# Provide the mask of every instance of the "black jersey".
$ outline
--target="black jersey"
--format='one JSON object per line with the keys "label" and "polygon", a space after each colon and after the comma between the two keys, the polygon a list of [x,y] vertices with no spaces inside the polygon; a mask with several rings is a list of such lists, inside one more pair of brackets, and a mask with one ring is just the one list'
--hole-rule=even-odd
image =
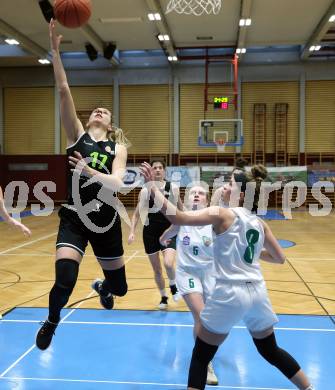
{"label": "black jersey", "polygon": [[[115,157],[115,148],[116,144],[112,141],[108,140],[96,142],[88,133],[84,133],[77,141],[76,143],[67,148],[67,156],[73,155],[74,151],[78,151],[83,157],[89,159],[88,165],[93,169],[104,174],[111,174],[112,170],[112,164]],[[102,185],[98,183],[92,183],[83,188],[83,185],[90,179],[82,175],[80,176],[79,180],[72,180],[72,174],[69,174],[67,182],[68,196],[68,201],[69,205],[74,205],[78,204],[78,200],[72,198],[79,192],[81,205],[84,205],[93,200],[97,199],[98,209],[100,205],[108,206],[98,201],[98,193],[102,187]],[[78,188],[73,189],[73,181]]]}
{"label": "black jersey", "polygon": [[[148,213],[149,225],[155,223],[168,223],[170,226],[170,221],[169,223],[167,219],[158,209],[157,212],[153,212],[152,208],[153,208],[154,204],[154,200],[150,197],[149,204],[150,212]],[[172,203],[176,205],[178,198],[176,199],[171,187],[171,183],[167,181],[166,182],[164,187],[165,188],[160,191],[162,191],[165,198],[169,199]]]}

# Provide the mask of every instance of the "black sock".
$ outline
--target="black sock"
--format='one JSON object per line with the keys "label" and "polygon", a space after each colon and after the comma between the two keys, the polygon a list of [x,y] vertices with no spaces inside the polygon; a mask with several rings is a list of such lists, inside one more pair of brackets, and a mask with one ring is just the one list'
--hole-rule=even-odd
{"label": "black sock", "polygon": [[188,387],[191,387],[202,390],[205,389],[207,376],[207,370],[209,362],[212,360],[215,354],[218,349],[218,346],[208,344],[197,337],[193,350],[192,357],[189,370],[188,383]]}

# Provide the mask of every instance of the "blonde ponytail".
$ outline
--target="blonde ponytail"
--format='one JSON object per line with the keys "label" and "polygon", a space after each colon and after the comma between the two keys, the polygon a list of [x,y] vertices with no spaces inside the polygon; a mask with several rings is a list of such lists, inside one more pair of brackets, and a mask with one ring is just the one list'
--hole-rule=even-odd
{"label": "blonde ponytail", "polygon": [[122,129],[115,126],[112,126],[112,129],[108,132],[107,137],[110,140],[116,143],[117,144],[123,145],[128,148],[131,146],[131,143],[124,134],[123,130]]}

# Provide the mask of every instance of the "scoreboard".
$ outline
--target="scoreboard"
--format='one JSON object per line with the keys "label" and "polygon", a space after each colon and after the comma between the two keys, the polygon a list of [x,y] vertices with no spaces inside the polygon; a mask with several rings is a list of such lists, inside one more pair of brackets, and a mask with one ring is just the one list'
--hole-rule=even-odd
{"label": "scoreboard", "polygon": [[217,109],[228,110],[229,106],[229,98],[227,97],[221,96],[219,97],[214,97],[213,101],[214,109]]}

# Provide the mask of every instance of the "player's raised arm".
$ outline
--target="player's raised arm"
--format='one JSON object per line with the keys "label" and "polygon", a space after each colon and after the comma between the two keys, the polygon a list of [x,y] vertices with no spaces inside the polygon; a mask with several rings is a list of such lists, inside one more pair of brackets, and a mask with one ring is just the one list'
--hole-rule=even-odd
{"label": "player's raised arm", "polygon": [[66,133],[68,146],[75,143],[80,136],[80,135],[84,133],[84,129],[76,114],[75,107],[67,79],[60,55],[59,47],[61,42],[62,36],[56,34],[55,28],[56,24],[52,18],[49,24],[49,33],[53,67],[57,88],[60,95],[60,108],[61,120]]}
{"label": "player's raised arm", "polygon": [[214,206],[197,211],[191,211],[185,212],[181,211],[164,197],[164,196],[159,190],[154,183],[154,178],[151,166],[147,163],[143,163],[141,166],[141,172],[144,177],[145,181],[148,185],[152,195],[152,197],[156,199],[158,204],[162,205],[161,210],[160,210],[172,224],[177,225],[199,226],[211,224],[216,225],[221,222],[220,212],[219,207]]}
{"label": "player's raised arm", "polygon": [[69,162],[72,167],[72,171],[76,171],[85,176],[92,178],[92,181],[98,182],[105,186],[106,188],[115,192],[119,191],[122,186],[124,185],[123,180],[124,174],[126,170],[127,152],[126,146],[118,144],[115,158],[113,162],[111,174],[107,174],[103,173],[91,168],[83,157],[80,153],[75,151],[73,156],[69,156]]}
{"label": "player's raised arm", "polygon": [[180,226],[174,225],[170,225],[170,227],[164,231],[165,232],[161,235],[160,240],[161,245],[167,246],[173,237],[175,237],[178,233],[180,229]]}

